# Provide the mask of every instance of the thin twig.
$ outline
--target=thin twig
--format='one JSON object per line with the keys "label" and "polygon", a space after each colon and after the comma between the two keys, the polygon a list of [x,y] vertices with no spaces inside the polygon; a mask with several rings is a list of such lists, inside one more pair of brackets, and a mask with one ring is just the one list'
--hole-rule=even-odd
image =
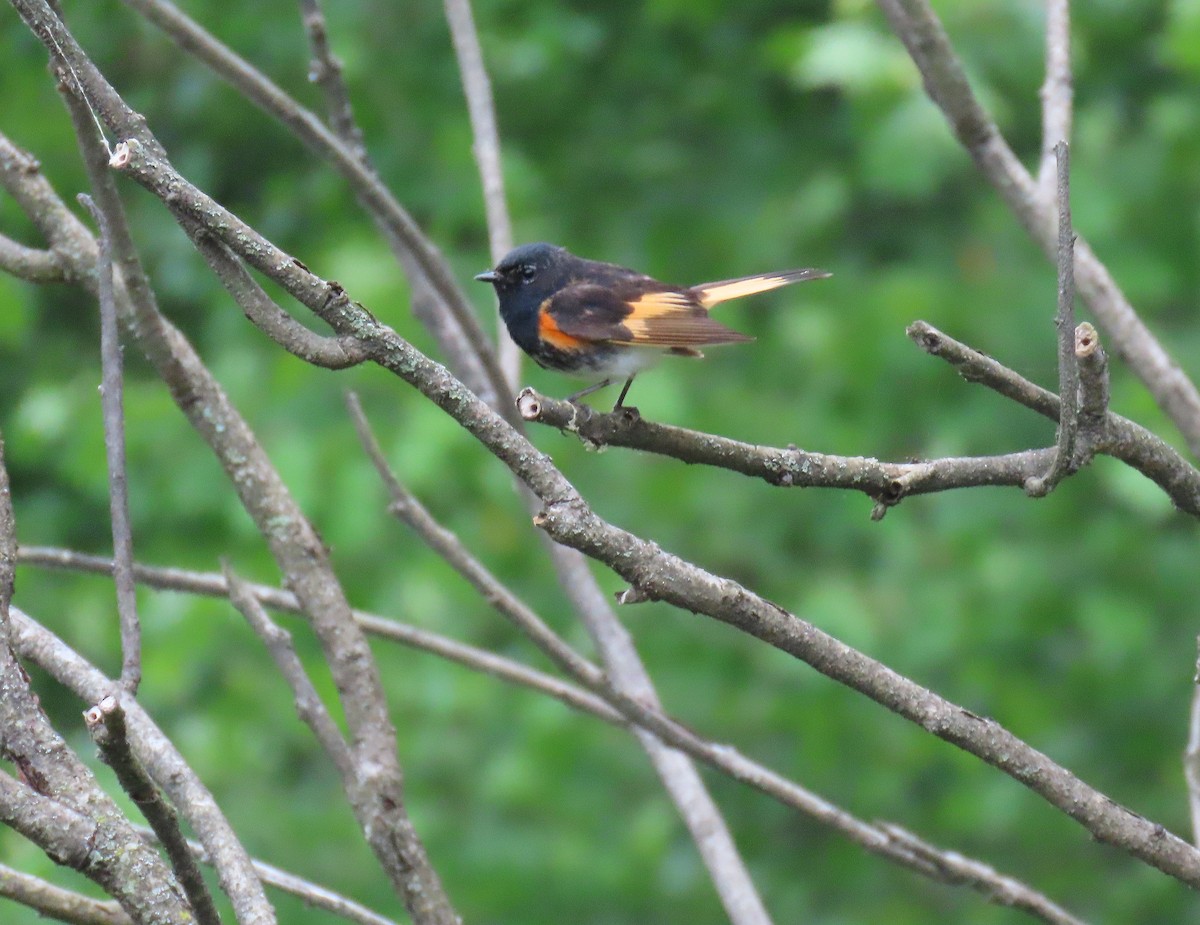
{"label": "thin twig", "polygon": [[[300,899],[307,906],[324,910],[358,925],[398,925],[394,920],[383,916],[345,896],[318,884],[255,858],[253,866],[262,883]],[[200,843],[189,841],[188,846],[202,863],[210,863],[207,852]],[[148,830],[142,830],[148,836],[153,836]]]}
{"label": "thin twig", "polygon": [[195,859],[185,843],[176,813],[157,788],[133,753],[127,736],[126,715],[118,696],[106,695],[84,713],[86,725],[104,761],[113,771],[119,783],[149,823],[164,849],[199,925],[220,925],[220,917]]}
{"label": "thin twig", "polygon": [[1023,883],[1000,873],[990,866],[959,854],[938,849],[902,827],[885,823],[880,826],[898,843],[905,846],[937,867],[949,883],[968,885],[985,894],[996,904],[1020,909],[1055,925],[1082,925],[1081,921],[1040,894],[1032,891]]}
{"label": "thin twig", "polygon": [[3,434],[0,434],[0,645],[7,649],[9,644],[9,608],[15,589],[15,570],[19,555],[10,479],[8,474]]}
{"label": "thin twig", "polygon": [[[445,13],[450,30],[464,90],[473,137],[472,148],[480,175],[492,263],[496,264],[513,248],[513,234],[506,201],[499,138],[491,85],[484,62],[470,0],[444,0]],[[499,338],[497,348],[499,365],[505,376],[510,392],[516,391],[520,373],[521,352],[502,324],[498,324]]]}
{"label": "thin twig", "polygon": [[[1189,803],[1194,843],[1200,848],[1200,659],[1198,657],[1193,682],[1193,695],[1190,713],[1188,742],[1182,759],[1188,788]],[[1200,636],[1197,641],[1200,650]]]}
{"label": "thin twig", "polygon": [[1040,497],[1049,493],[1062,479],[1076,470],[1080,464],[1076,457],[1076,439],[1079,423],[1079,377],[1075,346],[1074,234],[1071,217],[1069,186],[1069,147],[1063,140],[1054,146],[1057,166],[1058,247],[1057,260],[1057,311],[1055,321],[1057,333],[1060,408],[1056,452],[1048,471],[1028,479],[1023,488],[1032,497]]}
{"label": "thin twig", "polygon": [[300,0],[302,23],[309,41],[312,57],[308,74],[309,80],[318,86],[323,94],[330,125],[334,132],[362,163],[369,164],[362,131],[354,117],[350,97],[343,78],[342,64],[330,48],[326,18],[318,0]]}
{"label": "thin twig", "polygon": [[348,777],[355,773],[354,757],[298,657],[292,644],[291,635],[272,621],[248,584],[237,577],[227,562],[222,562],[222,569],[228,589],[229,600],[245,618],[253,630],[265,644],[273,660],[292,691],[298,715],[313,733],[318,742],[343,777]]}
{"label": "thin twig", "polygon": [[[358,925],[396,925],[395,920],[384,917],[354,901],[319,884],[257,859],[253,859],[253,867],[262,883],[301,899],[306,906],[322,909]],[[199,842],[187,840],[187,847],[201,864],[212,864],[207,851]],[[153,831],[139,828],[139,833],[148,840],[157,841]]]}
{"label": "thin twig", "polygon": [[108,466],[111,528],[114,552],[114,582],[120,626],[122,665],[119,683],[124,690],[135,697],[141,678],[141,631],[136,602],[136,588],[132,574],[133,546],[129,512],[123,394],[123,363],[114,293],[112,244],[109,221],[100,207],[87,194],[79,194],[79,201],[88,209],[99,229],[99,250],[97,271],[101,342],[102,376],[101,388],[106,455]]}
{"label": "thin twig", "polygon": [[1039,165],[1038,184],[1043,199],[1049,204],[1054,195],[1056,168],[1056,144],[1061,141],[1070,144],[1073,115],[1073,79],[1071,65],[1070,20],[1069,0],[1046,0],[1045,77],[1040,93],[1042,108],[1042,157]]}

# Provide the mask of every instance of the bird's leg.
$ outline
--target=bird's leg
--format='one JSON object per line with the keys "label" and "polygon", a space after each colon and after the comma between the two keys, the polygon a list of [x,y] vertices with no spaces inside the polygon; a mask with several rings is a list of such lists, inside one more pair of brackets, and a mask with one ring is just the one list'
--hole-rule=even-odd
{"label": "bird's leg", "polygon": [[614,380],[610,378],[606,378],[601,381],[576,392],[567,397],[566,401],[573,403],[577,402],[581,398],[591,394],[611,384]]}
{"label": "bird's leg", "polygon": [[633,374],[626,381],[614,406],[613,410],[614,412],[624,407],[623,402],[635,377]]}

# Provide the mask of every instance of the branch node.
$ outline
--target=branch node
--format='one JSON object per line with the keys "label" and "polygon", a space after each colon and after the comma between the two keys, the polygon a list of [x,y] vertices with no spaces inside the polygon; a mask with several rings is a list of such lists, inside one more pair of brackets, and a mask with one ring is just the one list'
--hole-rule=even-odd
{"label": "branch node", "polygon": [[540,395],[530,387],[525,387],[519,393],[516,403],[518,411],[523,420],[534,422],[538,420],[542,412],[542,404]]}
{"label": "branch node", "polygon": [[1041,476],[1033,476],[1025,480],[1022,487],[1026,495],[1032,498],[1038,498],[1045,497],[1050,491],[1053,486],[1051,482],[1045,477]]}
{"label": "branch node", "polygon": [[614,596],[618,605],[630,605],[654,600],[656,599],[644,589],[637,586],[632,586],[624,590],[615,592]]}
{"label": "branch node", "polygon": [[912,323],[906,329],[906,335],[924,351],[936,356],[941,347],[942,340],[940,332],[933,328],[925,322],[920,320]]}
{"label": "branch node", "polygon": [[1081,359],[1091,356],[1101,346],[1097,332],[1094,326],[1088,322],[1082,322],[1075,328],[1075,355]]}
{"label": "branch node", "polygon": [[132,157],[130,142],[126,141],[122,141],[115,146],[109,161],[109,167],[116,170],[122,170],[128,165]]}

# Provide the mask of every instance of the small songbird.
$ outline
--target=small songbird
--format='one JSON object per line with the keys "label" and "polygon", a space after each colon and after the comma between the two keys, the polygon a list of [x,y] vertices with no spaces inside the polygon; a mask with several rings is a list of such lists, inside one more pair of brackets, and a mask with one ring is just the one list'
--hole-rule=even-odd
{"label": "small songbird", "polygon": [[505,256],[495,268],[474,277],[495,287],[499,301],[499,311],[513,340],[542,367],[601,381],[568,397],[571,402],[622,378],[626,380],[613,410],[621,408],[635,376],[667,354],[701,358],[700,347],[754,340],[711,319],[709,309],[719,303],[771,290],[797,282],[828,277],[830,273],[810,268],[757,275],[687,287],[673,286],[621,266],[578,258],[564,248],[545,243],[520,245]]}

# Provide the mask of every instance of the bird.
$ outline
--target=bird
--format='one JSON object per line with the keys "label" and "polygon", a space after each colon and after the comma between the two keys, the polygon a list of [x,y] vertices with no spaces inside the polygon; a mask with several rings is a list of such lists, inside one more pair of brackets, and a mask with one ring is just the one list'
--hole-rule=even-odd
{"label": "bird", "polygon": [[600,381],[567,397],[572,403],[623,378],[625,382],[613,410],[621,410],[635,376],[668,355],[702,358],[701,347],[754,340],[710,318],[709,309],[720,303],[768,291],[791,284],[831,276],[827,271],[811,268],[760,274],[687,287],[670,285],[627,267],[577,257],[565,248],[544,242],[520,245],[504,256],[494,268],[476,275],[474,279],[493,285],[499,301],[499,312],[513,341],[540,366]]}

